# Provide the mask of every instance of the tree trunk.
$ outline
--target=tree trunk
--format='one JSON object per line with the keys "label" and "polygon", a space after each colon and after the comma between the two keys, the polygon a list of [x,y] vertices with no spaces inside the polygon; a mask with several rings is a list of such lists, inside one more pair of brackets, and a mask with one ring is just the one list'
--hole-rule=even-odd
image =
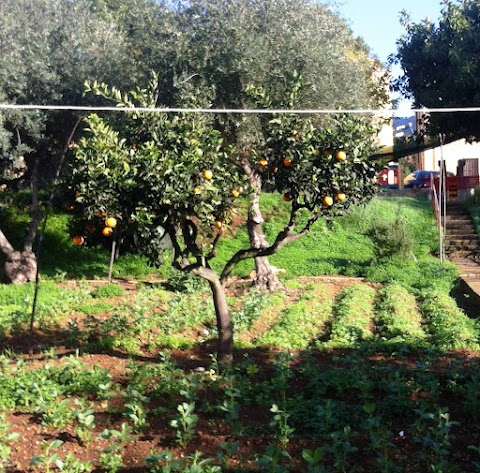
{"label": "tree trunk", "polygon": [[229,312],[225,290],[225,286],[221,282],[219,277],[212,269],[204,267],[193,269],[193,273],[207,280],[209,283],[212,293],[217,323],[218,339],[217,356],[219,363],[225,366],[231,366],[233,359],[233,348],[234,326]]}
{"label": "tree trunk", "polygon": [[220,363],[227,366],[231,365],[233,361],[233,339],[234,329],[228,308],[224,285],[217,281],[209,281],[212,292],[214,304],[217,323],[218,339],[217,355]]}
{"label": "tree trunk", "polygon": [[21,284],[30,281],[34,281],[36,277],[37,263],[35,255],[32,251],[28,250],[20,251],[16,251],[5,236],[3,232],[0,229],[0,251],[5,255],[6,259],[4,266],[1,272],[1,278],[5,283]]}
{"label": "tree trunk", "polygon": [[[252,170],[248,162],[243,166],[249,179],[251,185],[254,190],[250,203],[247,222],[247,226],[250,244],[254,248],[267,248],[269,244],[265,236],[263,229],[263,224],[264,220],[260,208],[261,177]],[[271,265],[267,257],[263,256],[254,258],[255,266],[255,275],[253,281],[253,285],[259,290],[263,292],[272,292],[284,288],[277,276],[275,267]]]}

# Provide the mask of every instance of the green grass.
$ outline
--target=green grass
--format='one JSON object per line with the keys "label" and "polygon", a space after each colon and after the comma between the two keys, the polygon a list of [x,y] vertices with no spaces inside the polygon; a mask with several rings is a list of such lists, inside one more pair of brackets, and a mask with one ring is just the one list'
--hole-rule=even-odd
{"label": "green grass", "polygon": [[[322,218],[315,224],[309,234],[297,241],[285,247],[278,253],[269,258],[273,265],[286,269],[285,278],[294,278],[298,276],[340,274],[350,276],[363,276],[372,271],[370,266],[374,255],[374,248],[372,240],[368,235],[369,229],[380,219],[393,223],[399,214],[403,217],[408,231],[414,239],[413,253],[420,263],[437,249],[436,229],[430,201],[407,198],[387,198],[377,197],[365,207],[355,209],[348,215],[329,223]],[[264,212],[265,223],[264,227],[267,238],[271,242],[288,220],[289,203],[284,203],[280,196],[273,194],[263,194],[261,200],[261,205]],[[220,244],[214,264],[219,269],[235,251],[248,245],[245,226],[236,230],[235,238],[225,239]],[[253,262],[247,261],[237,267],[235,274],[246,277],[253,268]]]}

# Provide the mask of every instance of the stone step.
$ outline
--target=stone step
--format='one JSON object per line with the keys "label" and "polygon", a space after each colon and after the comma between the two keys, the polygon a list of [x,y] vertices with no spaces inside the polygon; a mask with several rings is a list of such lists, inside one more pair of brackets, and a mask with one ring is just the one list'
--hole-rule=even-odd
{"label": "stone step", "polygon": [[451,261],[458,258],[467,259],[474,261],[480,260],[480,253],[474,251],[466,250],[462,250],[448,251],[446,250],[447,255],[449,260]]}
{"label": "stone step", "polygon": [[447,224],[454,223],[456,223],[454,224],[466,222],[464,223],[472,223],[472,220],[470,216],[458,215],[449,215],[451,216],[447,216],[445,220]]}
{"label": "stone step", "polygon": [[476,244],[464,245],[446,245],[445,248],[445,252],[449,254],[451,254],[457,252],[468,252],[471,253],[469,254],[480,253],[480,249],[478,244],[474,243]]}
{"label": "stone step", "polygon": [[480,244],[480,242],[477,237],[475,237],[470,240],[462,238],[456,239],[451,239],[449,238],[445,240],[445,246],[446,248],[454,246],[459,247],[462,249],[468,250],[477,248]]}
{"label": "stone step", "polygon": [[470,241],[475,240],[480,241],[480,238],[478,234],[474,233],[468,233],[459,231],[457,232],[449,232],[447,228],[447,232],[445,236],[445,241],[459,240],[463,240]]}

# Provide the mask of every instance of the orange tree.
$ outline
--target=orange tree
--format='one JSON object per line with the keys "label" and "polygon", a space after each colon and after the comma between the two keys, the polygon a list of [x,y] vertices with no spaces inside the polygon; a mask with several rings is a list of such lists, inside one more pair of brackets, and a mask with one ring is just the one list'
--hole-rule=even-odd
{"label": "orange tree", "polygon": [[[255,153],[261,157],[258,165],[273,189],[281,193],[291,202],[290,218],[273,243],[261,248],[248,247],[235,252],[220,273],[213,270],[210,263],[234,208],[240,204],[239,196],[250,192],[241,161],[250,158],[237,156],[214,128],[214,116],[207,114],[173,114],[146,112],[131,112],[120,117],[90,115],[85,137],[78,144],[68,183],[75,200],[75,233],[88,241],[90,230],[107,216],[115,216],[119,234],[135,227],[141,249],[155,261],[167,239],[173,251],[172,263],[175,268],[192,273],[207,280],[212,291],[219,337],[218,354],[220,359],[230,360],[233,350],[233,325],[230,317],[225,294],[225,284],[236,264],[247,258],[270,255],[305,234],[319,217],[343,214],[351,205],[363,202],[374,193],[376,166],[365,158],[372,153],[375,130],[363,120],[344,117],[335,122],[330,129],[317,129],[306,119],[291,115],[278,116],[266,121]],[[155,83],[149,90],[137,91],[127,95],[103,85],[94,85],[92,92],[115,101],[120,106],[155,107]]]}

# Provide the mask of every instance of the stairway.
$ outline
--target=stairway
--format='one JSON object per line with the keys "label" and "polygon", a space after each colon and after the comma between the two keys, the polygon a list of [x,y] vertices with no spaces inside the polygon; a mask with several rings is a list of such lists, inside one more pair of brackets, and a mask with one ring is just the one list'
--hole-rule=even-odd
{"label": "stairway", "polygon": [[476,232],[476,227],[469,213],[466,211],[461,202],[449,202],[447,207],[445,245],[445,251],[447,258],[459,268],[462,277],[480,278],[480,238]]}

